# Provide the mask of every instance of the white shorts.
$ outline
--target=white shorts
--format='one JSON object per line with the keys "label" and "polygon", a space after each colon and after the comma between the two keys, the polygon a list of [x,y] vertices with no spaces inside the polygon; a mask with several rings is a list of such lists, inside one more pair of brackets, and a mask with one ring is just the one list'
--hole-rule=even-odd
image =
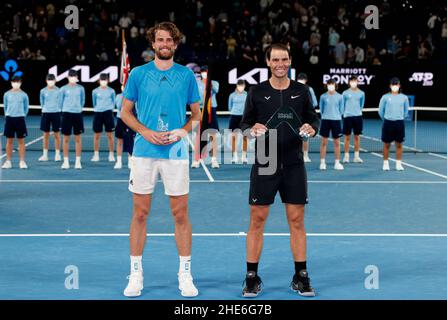
{"label": "white shorts", "polygon": [[181,160],[161,159],[137,157],[132,157],[132,162],[128,189],[133,193],[142,194],[152,194],[158,179],[159,172],[164,186],[165,194],[169,196],[177,196],[184,195],[189,193],[189,160]]}

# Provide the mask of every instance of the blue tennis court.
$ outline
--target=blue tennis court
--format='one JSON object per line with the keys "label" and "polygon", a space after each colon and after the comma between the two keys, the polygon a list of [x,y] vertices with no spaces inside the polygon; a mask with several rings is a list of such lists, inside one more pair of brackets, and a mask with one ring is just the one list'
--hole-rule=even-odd
{"label": "blue tennis court", "polygon": [[[328,171],[319,171],[318,153],[311,153],[312,163],[307,165],[310,202],[306,210],[306,225],[308,236],[308,270],[319,299],[447,299],[445,276],[447,237],[447,156],[442,153],[405,153],[403,163],[405,168],[403,172],[381,170],[382,159],[377,150],[369,150],[365,141],[362,164],[346,164],[344,172],[332,170],[333,154],[327,155]],[[129,245],[128,236],[132,205],[131,193],[127,189],[129,170],[113,170],[113,163],[105,162],[106,153],[102,154],[103,162],[91,163],[89,150],[83,154],[83,170],[59,170],[60,162],[39,163],[40,150],[27,151],[28,170],[11,169],[1,171],[0,196],[0,250],[2,254],[0,269],[0,299],[127,299],[122,295],[129,269]],[[249,221],[248,193],[250,165],[222,164],[220,169],[212,169],[207,165],[191,171],[191,186],[189,208],[193,229],[192,272],[200,294],[196,299],[241,299],[242,282],[245,275],[245,235]],[[173,233],[175,229],[161,182],[154,194],[148,228],[149,235],[143,258],[145,287],[140,299],[182,299],[177,288],[178,258]],[[289,289],[293,268],[285,212],[278,196],[270,212],[259,273],[264,283],[264,290],[259,299],[303,299]],[[379,121],[369,120],[365,136],[380,139]],[[67,288],[66,283],[74,267],[79,279],[77,289]],[[374,288],[368,286],[371,269],[378,271]],[[421,149],[429,141],[418,140]],[[221,128],[225,128],[227,119],[221,119]]]}

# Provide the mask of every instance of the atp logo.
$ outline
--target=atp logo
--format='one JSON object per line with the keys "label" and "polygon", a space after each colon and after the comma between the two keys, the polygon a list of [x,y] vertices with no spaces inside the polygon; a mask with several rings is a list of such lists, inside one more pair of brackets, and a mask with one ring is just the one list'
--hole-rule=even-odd
{"label": "atp logo", "polygon": [[433,86],[433,84],[434,74],[429,72],[414,72],[410,78],[409,79],[410,82],[422,82],[422,85],[425,86]]}
{"label": "atp logo", "polygon": [[0,75],[5,81],[9,81],[11,79],[15,76],[17,76],[21,77],[23,74],[23,72],[22,71],[18,71],[18,65],[16,61],[11,59],[5,62],[4,69],[6,70],[0,71]]}

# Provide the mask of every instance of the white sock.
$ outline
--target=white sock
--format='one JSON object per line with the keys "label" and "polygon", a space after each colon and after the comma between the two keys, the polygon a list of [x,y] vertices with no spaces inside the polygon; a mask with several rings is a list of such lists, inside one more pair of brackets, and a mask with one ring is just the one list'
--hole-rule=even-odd
{"label": "white sock", "polygon": [[48,149],[43,149],[43,155],[44,157],[48,157]]}
{"label": "white sock", "polygon": [[339,159],[335,159],[335,164],[339,164],[340,162],[340,160]]}
{"label": "white sock", "polygon": [[396,166],[401,165],[402,165],[402,161],[400,160],[396,160]]}
{"label": "white sock", "polygon": [[60,150],[55,150],[55,154],[58,156],[60,156]]}
{"label": "white sock", "polygon": [[303,151],[304,157],[308,157],[308,151]]}
{"label": "white sock", "polygon": [[109,152],[109,157],[114,157],[114,152]]}
{"label": "white sock", "polygon": [[64,163],[69,163],[69,158],[68,157],[64,157]]}
{"label": "white sock", "polygon": [[237,156],[237,152],[233,152],[233,158],[236,158]]}
{"label": "white sock", "polygon": [[322,164],[325,164],[325,159],[320,159],[320,163]]}
{"label": "white sock", "polygon": [[94,151],[94,157],[99,157],[99,151]]}
{"label": "white sock", "polygon": [[76,163],[80,163],[81,161],[81,157],[80,156],[76,156],[76,161],[75,159]]}
{"label": "white sock", "polygon": [[121,163],[122,161],[122,156],[117,156],[117,162]]}
{"label": "white sock", "polygon": [[191,273],[191,256],[179,256],[180,262],[179,269],[179,273]]}
{"label": "white sock", "polygon": [[242,152],[242,157],[245,158],[247,157],[247,152],[245,151]]}
{"label": "white sock", "polygon": [[143,272],[142,263],[142,256],[130,256],[131,264],[131,273],[135,273],[139,272],[141,273]]}
{"label": "white sock", "polygon": [[355,158],[359,158],[359,151],[355,151],[354,154]]}
{"label": "white sock", "polygon": [[388,164],[390,162],[387,160],[382,161],[385,163],[383,164]]}

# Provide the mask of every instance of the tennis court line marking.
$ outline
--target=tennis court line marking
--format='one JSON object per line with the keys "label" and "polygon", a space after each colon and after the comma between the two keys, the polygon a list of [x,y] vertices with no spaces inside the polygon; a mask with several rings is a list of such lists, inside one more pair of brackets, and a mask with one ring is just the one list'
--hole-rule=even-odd
{"label": "tennis court line marking", "polygon": [[[447,234],[435,234],[401,233],[307,233],[306,235],[310,237],[447,237]],[[62,234],[0,234],[0,238],[13,237],[127,237],[130,235],[126,233],[81,233],[77,234],[67,233]],[[193,233],[192,236],[203,237],[245,237],[247,234],[243,231],[238,233]],[[152,237],[174,237],[174,233],[148,233],[147,236]],[[290,233],[264,233],[264,236],[280,237],[290,236]]]}
{"label": "tennis court line marking", "polygon": [[[203,160],[204,159],[200,159],[199,161],[206,174],[208,178],[211,182],[214,182],[214,179],[206,165]],[[195,148],[189,136],[186,136],[187,139],[193,151],[193,153],[195,152]]]}
{"label": "tennis court line marking", "polygon": [[[402,161],[402,164],[420,171],[434,175],[440,177],[447,180],[447,176],[421,167],[410,164],[407,162]],[[368,150],[362,149],[362,151],[365,151],[377,157],[383,158],[383,155],[375,152],[369,152]],[[364,137],[368,139],[370,139],[374,141],[381,141],[378,139],[373,137],[365,136],[361,135]],[[414,148],[406,147],[416,151],[423,151]],[[397,161],[393,158],[389,157],[388,159],[394,162]],[[340,141],[340,144],[344,144],[344,143]]]}
{"label": "tennis court line marking", "polygon": [[447,156],[443,156],[435,153],[430,153],[432,152],[428,153],[429,155],[444,159],[447,159]]}
{"label": "tennis court line marking", "polygon": [[[40,137],[35,139],[25,144],[25,147],[27,147],[43,139],[43,136]],[[5,154],[4,154],[0,156],[0,160],[6,157],[6,151]],[[13,153],[16,152],[17,152],[16,149],[13,149]]]}
{"label": "tennis court line marking", "polygon": [[[352,180],[309,180],[308,183],[321,184],[447,184],[447,181],[430,181],[408,180],[409,181],[401,180],[362,180],[358,181]],[[0,180],[0,184],[3,183],[128,183],[128,180]],[[214,180],[213,183],[249,183],[249,180]],[[191,180],[190,183],[209,183],[212,181],[206,180]]]}

